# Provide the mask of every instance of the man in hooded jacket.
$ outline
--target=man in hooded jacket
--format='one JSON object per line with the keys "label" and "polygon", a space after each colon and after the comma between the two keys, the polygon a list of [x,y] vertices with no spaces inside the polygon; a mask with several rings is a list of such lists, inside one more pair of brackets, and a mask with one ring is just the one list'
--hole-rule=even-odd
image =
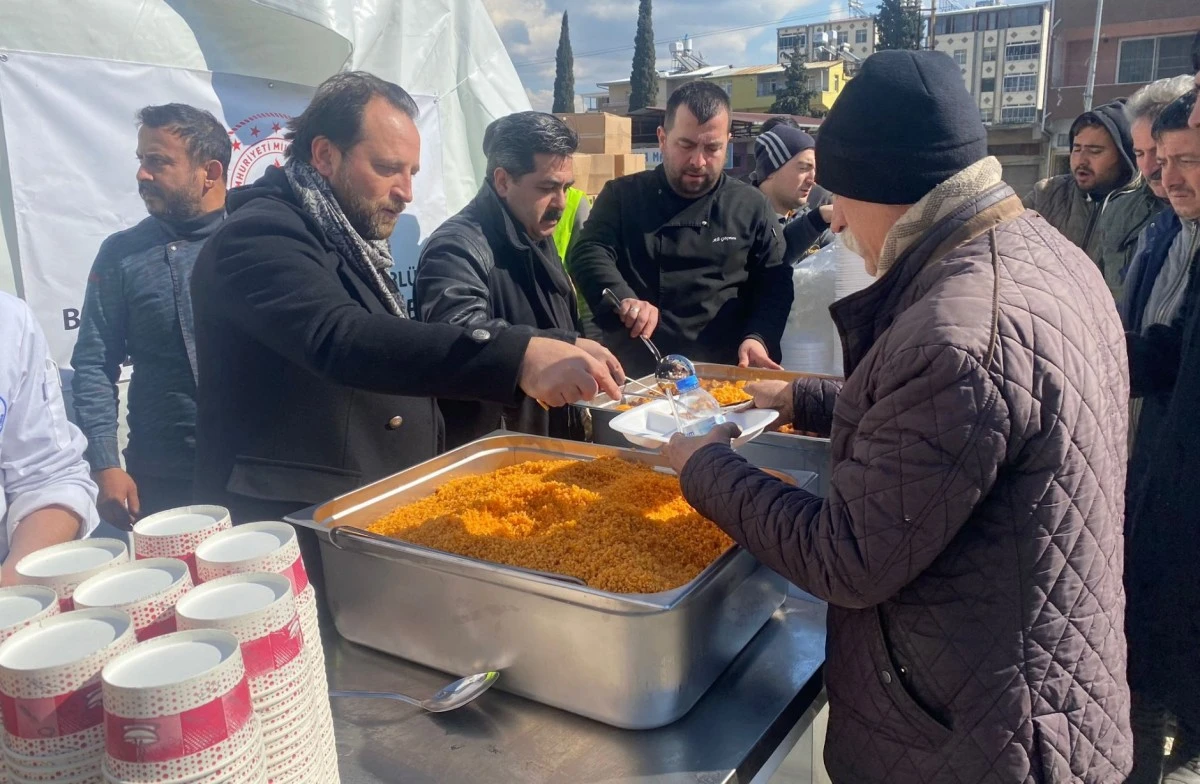
{"label": "man in hooded jacket", "polygon": [[1071,173],[1045,179],[1036,184],[1033,191],[1025,197],[1025,205],[1038,212],[1068,239],[1084,250],[1100,268],[1111,291],[1119,300],[1125,272],[1133,258],[1141,231],[1162,205],[1138,170],[1129,123],[1124,110],[1125,99],[1120,99],[1080,115],[1070,128]]}

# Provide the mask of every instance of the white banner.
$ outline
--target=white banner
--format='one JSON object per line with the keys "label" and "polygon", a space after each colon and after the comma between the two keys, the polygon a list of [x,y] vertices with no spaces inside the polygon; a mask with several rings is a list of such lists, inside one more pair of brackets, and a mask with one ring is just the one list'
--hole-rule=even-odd
{"label": "white banner", "polygon": [[[88,273],[100,244],[108,235],[142,221],[146,214],[136,187],[136,113],[142,106],[174,102],[185,103],[210,111],[229,128],[234,148],[229,174],[232,187],[255,181],[267,168],[281,162],[285,144],[282,137],[288,118],[302,110],[311,96],[311,87],[238,76],[76,57],[5,51],[0,59],[0,104],[17,228],[18,266],[23,295],[37,315],[47,335],[55,360],[68,367]],[[402,217],[392,241],[397,277],[407,296],[421,241],[448,216],[442,178],[438,111],[433,97],[417,95],[422,141],[421,173],[415,181],[414,202]]]}

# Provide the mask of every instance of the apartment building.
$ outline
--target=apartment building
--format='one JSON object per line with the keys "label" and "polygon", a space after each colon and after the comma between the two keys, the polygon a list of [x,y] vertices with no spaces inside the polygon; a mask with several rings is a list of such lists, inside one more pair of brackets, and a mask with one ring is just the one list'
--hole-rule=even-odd
{"label": "apartment building", "polygon": [[860,61],[875,52],[877,40],[876,26],[873,18],[865,17],[834,21],[827,21],[815,24],[777,28],[777,61],[785,66],[793,54],[799,54],[809,61],[829,59],[829,52],[822,50],[823,33],[828,47],[847,54],[851,62]]}
{"label": "apartment building", "polygon": [[[1097,52],[1092,107],[1132,94],[1150,81],[1191,72],[1190,53],[1191,42],[1200,26],[1200,3],[1195,0],[1131,0],[1127,2],[1106,2],[1103,8]],[[1050,136],[1047,171],[1052,174],[1067,172],[1069,165],[1068,132],[1073,121],[1085,108],[1085,95],[1096,17],[1095,0],[1054,0],[1046,123]]]}
{"label": "apartment building", "polygon": [[981,118],[989,129],[989,151],[1004,164],[1006,181],[1022,194],[1045,174],[1043,118],[1046,107],[1046,79],[1049,61],[1050,14],[1048,1],[1018,5],[989,4],[962,11],[938,12],[933,34],[933,48],[952,57],[959,66],[965,83],[979,106]]}
{"label": "apartment building", "polygon": [[[767,113],[776,100],[776,92],[785,86],[785,69],[782,65],[771,64],[745,67],[723,66],[709,66],[680,73],[660,74],[657,104],[664,107],[671,92],[686,83],[700,79],[709,80],[721,87],[730,98],[733,112]],[[827,113],[848,81],[844,60],[806,62],[809,87],[815,93],[811,107],[813,111],[822,114]],[[588,110],[622,114],[628,111],[630,80],[625,79],[597,84],[606,92],[588,94],[585,98]]]}

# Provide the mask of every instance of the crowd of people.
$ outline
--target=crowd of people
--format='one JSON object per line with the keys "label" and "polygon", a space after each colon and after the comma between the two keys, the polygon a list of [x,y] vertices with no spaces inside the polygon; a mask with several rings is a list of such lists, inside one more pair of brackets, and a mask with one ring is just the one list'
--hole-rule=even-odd
{"label": "crowd of people", "polygon": [[[418,261],[411,312],[394,279],[388,240],[412,195],[421,155],[415,102],[401,87],[360,71],[332,76],[289,124],[287,160],[251,185],[226,193],[230,137],[213,115],[181,103],[145,107],[138,116],[136,181],[149,217],[105,240],[91,269],[73,361],[74,424],[67,421],[56,371],[32,315],[18,299],[0,295],[0,324],[19,339],[0,355],[0,514],[6,518],[3,582],[22,553],[89,533],[100,517],[124,529],[146,514],[195,502],[225,505],[237,522],[280,518],[499,429],[581,439],[585,426],[571,403],[620,394],[627,377],[652,368],[641,338],[699,361],[778,369],[795,265],[838,234],[877,281],[830,308],[844,345],[845,381],[811,378],[754,385],[755,405],[779,409],[782,421],[831,438],[830,493],[821,499],[756,469],[731,449],[731,424],[698,438],[675,437],[666,451],[690,503],[770,567],[829,604],[827,769],[835,782],[1200,782],[1200,676],[1190,644],[1200,620],[1200,597],[1188,576],[1198,556],[1191,471],[1200,442],[1191,373],[1200,373],[1200,107],[1200,34],[1192,50],[1196,76],[1157,81],[1129,98],[1082,114],[1071,128],[1071,173],[1040,182],[1023,204],[988,151],[986,130],[951,58],[933,52],[883,51],[867,59],[813,138],[782,117],[762,129],[749,183],[723,173],[732,115],[726,93],[709,82],[688,83],[671,94],[658,136],[663,165],[609,182],[591,206],[572,185],[576,133],[554,115],[526,111],[493,121],[483,137],[487,168],[477,197],[428,237]],[[124,465],[118,447],[118,381],[125,361],[133,363]]]}

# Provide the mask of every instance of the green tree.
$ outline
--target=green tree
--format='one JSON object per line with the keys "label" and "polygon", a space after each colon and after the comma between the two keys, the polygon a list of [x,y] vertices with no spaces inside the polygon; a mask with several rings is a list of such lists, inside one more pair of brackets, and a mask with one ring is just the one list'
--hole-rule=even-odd
{"label": "green tree", "polygon": [[573,68],[573,55],[571,47],[568,18],[568,14],[565,10],[562,16],[560,36],[556,56],[556,73],[554,85],[554,98],[552,112],[557,113],[575,113],[575,92]]}
{"label": "green tree", "polygon": [[811,103],[816,94],[809,86],[808,74],[803,55],[796,53],[789,56],[789,62],[784,73],[785,83],[783,88],[775,92],[775,101],[767,112],[771,114],[787,114],[803,116],[813,116]]}
{"label": "green tree", "polygon": [[629,110],[633,111],[654,105],[657,99],[658,86],[656,66],[656,56],[652,24],[652,0],[640,0],[631,75],[631,88]]}
{"label": "green tree", "polygon": [[919,7],[905,0],[881,0],[878,12],[874,18],[878,32],[878,50],[895,49],[918,50],[921,45],[921,30],[922,22]]}

